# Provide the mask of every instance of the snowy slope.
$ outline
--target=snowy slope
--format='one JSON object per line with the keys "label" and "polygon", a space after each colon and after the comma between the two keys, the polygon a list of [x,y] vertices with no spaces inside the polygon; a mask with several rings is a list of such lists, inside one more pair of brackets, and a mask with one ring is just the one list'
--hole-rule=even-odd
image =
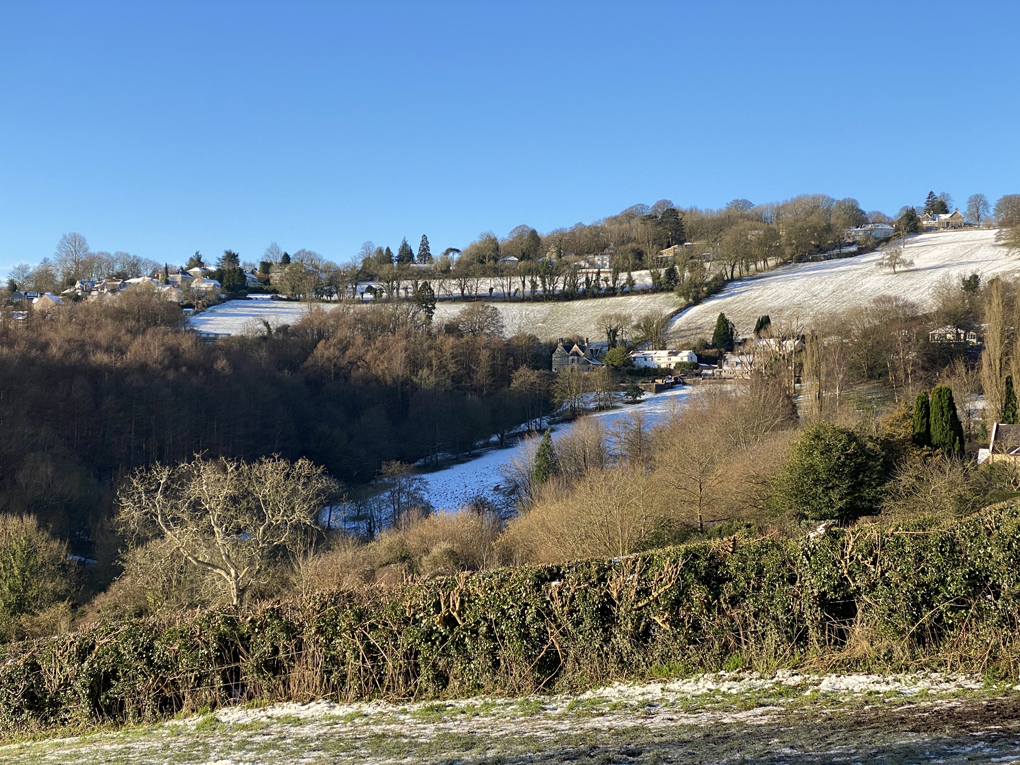
{"label": "snowy slope", "polygon": [[671,335],[678,340],[711,336],[718,315],[721,311],[735,324],[739,334],[750,335],[757,317],[767,313],[774,323],[805,325],[824,315],[867,304],[877,295],[896,295],[930,308],[932,288],[947,275],[954,280],[973,273],[980,274],[983,283],[995,275],[1020,272],[1020,259],[1007,255],[1005,248],[995,244],[995,230],[967,230],[921,235],[908,239],[904,254],[915,262],[913,267],[895,274],[875,267],[882,255],[876,252],[851,258],[786,266],[760,275],[732,282],[718,295],[678,315],[671,324]]}
{"label": "snowy slope", "polygon": [[[560,302],[506,303],[499,301],[485,301],[499,310],[509,337],[521,331],[533,334],[544,340],[553,340],[574,335],[590,338],[594,341],[603,338],[604,332],[599,324],[599,318],[608,313],[620,313],[629,317],[632,322],[647,315],[664,316],[676,311],[680,306],[680,300],[671,293],[641,294]],[[441,323],[449,321],[468,304],[440,302],[434,320]]]}
{"label": "snowy slope", "polygon": [[[534,334],[544,341],[575,335],[587,336],[594,340],[602,338],[603,332],[598,319],[606,313],[622,313],[634,321],[646,315],[666,316],[679,308],[679,300],[671,293],[657,293],[559,302],[507,303],[497,300],[489,303],[499,310],[509,337],[521,331]],[[308,312],[306,303],[259,300],[234,300],[211,308],[192,317],[189,326],[200,331],[228,334],[243,334],[247,329],[259,326],[262,319],[274,326],[295,323]],[[437,306],[435,321],[442,323],[449,321],[470,303],[442,301]],[[327,303],[318,306],[327,311],[335,307]]]}
{"label": "snowy slope", "polygon": [[261,327],[261,321],[268,321],[274,328],[283,324],[294,324],[307,314],[308,309],[305,303],[262,300],[232,300],[196,314],[189,320],[190,327],[198,331],[225,334],[243,334],[248,329]]}

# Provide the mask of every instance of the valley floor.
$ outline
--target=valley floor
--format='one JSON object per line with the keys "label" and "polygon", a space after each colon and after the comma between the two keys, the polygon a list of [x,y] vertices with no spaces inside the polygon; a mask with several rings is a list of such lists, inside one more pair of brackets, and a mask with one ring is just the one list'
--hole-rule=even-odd
{"label": "valley floor", "polygon": [[578,762],[631,763],[700,762],[818,763],[825,762],[913,763],[1020,762],[1020,692],[1012,686],[985,687],[979,679],[929,674],[889,677],[864,675],[818,676],[781,672],[767,678],[753,673],[707,675],[683,680],[611,686],[576,696],[488,699],[406,704],[283,704],[262,708],[237,708],[122,732],[0,746],[0,763],[142,763],[228,765],[247,763],[557,763]]}

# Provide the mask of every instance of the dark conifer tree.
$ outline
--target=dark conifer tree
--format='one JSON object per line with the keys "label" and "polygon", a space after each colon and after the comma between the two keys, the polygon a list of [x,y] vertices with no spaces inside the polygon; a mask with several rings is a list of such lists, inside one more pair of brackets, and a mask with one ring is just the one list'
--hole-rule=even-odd
{"label": "dark conifer tree", "polygon": [[426,235],[422,234],[420,243],[417,254],[417,262],[422,264],[431,263],[433,262],[433,257],[430,250],[429,242]]}
{"label": "dark conifer tree", "polygon": [[1006,376],[1005,381],[1005,392],[1002,413],[1002,422],[1005,424],[1018,424],[1018,410],[1017,403],[1012,376]]}
{"label": "dark conifer tree", "polygon": [[414,262],[414,253],[412,249],[409,245],[405,236],[402,240],[397,252],[396,261],[397,265],[406,265]]}
{"label": "dark conifer tree", "polygon": [[535,455],[534,464],[532,469],[531,478],[533,485],[537,486],[546,482],[553,476],[558,474],[560,469],[556,452],[551,437],[551,431],[547,430],[544,434]]}
{"label": "dark conifer tree", "polygon": [[912,425],[913,433],[912,440],[917,446],[926,447],[931,447],[931,436],[930,403],[927,391],[923,391],[917,394],[914,405]]}
{"label": "dark conifer tree", "polygon": [[724,351],[733,351],[735,336],[734,326],[726,317],[724,313],[720,313],[717,319],[716,325],[713,334],[713,344],[715,348]]}
{"label": "dark conifer tree", "polygon": [[958,417],[952,391],[948,386],[939,386],[932,391],[930,408],[931,436],[932,446],[948,455],[960,457],[964,456],[964,440],[962,426]]}

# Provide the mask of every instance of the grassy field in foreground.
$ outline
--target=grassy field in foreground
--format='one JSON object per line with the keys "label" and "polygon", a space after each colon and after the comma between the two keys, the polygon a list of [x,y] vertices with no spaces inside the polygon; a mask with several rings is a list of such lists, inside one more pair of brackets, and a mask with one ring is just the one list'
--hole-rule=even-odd
{"label": "grassy field in foreground", "polygon": [[619,684],[571,697],[487,699],[395,705],[381,703],[282,705],[259,708],[234,708],[159,724],[73,738],[31,741],[0,747],[0,762],[40,765],[44,763],[137,763],[238,765],[245,763],[427,762],[434,763],[614,762],[829,762],[835,760],[886,762],[954,762],[1020,759],[1020,696],[1012,686],[986,685],[974,678],[925,675],[885,677],[862,675],[837,676],[721,674],[648,684]]}

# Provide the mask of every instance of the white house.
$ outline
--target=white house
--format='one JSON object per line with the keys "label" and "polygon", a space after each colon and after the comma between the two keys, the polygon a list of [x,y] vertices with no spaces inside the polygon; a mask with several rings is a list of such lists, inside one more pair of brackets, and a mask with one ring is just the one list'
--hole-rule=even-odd
{"label": "white house", "polygon": [[958,327],[948,325],[934,329],[929,332],[929,342],[934,343],[965,343],[969,345],[978,345],[981,341],[979,335],[975,332],[962,329]]}
{"label": "white house", "polygon": [[189,286],[193,291],[201,292],[218,291],[221,287],[220,281],[199,277],[193,278]]}
{"label": "white house", "polygon": [[846,230],[847,237],[857,242],[862,242],[869,239],[878,240],[890,237],[894,234],[895,229],[892,225],[884,223],[869,223],[862,226],[851,228]]}
{"label": "white house", "polygon": [[716,370],[716,376],[728,378],[749,378],[752,372],[755,368],[757,359],[755,353],[725,353],[723,359],[722,364],[720,368]]}
{"label": "white house", "polygon": [[669,350],[649,350],[632,352],[630,356],[636,367],[649,368],[665,368],[672,369],[678,363],[697,363],[697,356],[692,350]]}

